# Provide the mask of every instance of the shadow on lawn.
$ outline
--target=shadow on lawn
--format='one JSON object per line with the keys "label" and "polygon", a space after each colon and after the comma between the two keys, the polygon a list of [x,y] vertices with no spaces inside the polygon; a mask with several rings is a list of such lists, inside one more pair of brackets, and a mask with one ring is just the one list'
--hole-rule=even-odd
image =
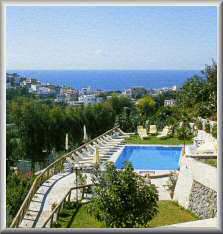
{"label": "shadow on lawn", "polygon": [[63,209],[59,215],[58,220],[57,222],[53,224],[53,227],[58,228],[62,227],[62,223],[67,223],[65,227],[66,228],[70,228],[75,218],[75,217],[82,205],[79,203],[74,202],[70,203],[65,203],[64,207]]}

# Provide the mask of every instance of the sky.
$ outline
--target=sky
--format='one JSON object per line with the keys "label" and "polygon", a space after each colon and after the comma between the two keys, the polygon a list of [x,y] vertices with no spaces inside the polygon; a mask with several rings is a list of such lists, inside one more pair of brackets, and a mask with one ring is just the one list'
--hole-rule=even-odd
{"label": "sky", "polygon": [[183,6],[174,7],[160,6],[155,7],[149,6],[44,6],[8,6],[6,14],[6,43],[7,69],[155,69],[167,69],[198,70],[203,69],[205,64],[210,64],[213,58],[216,62],[217,50],[217,11],[216,7],[210,6],[193,6],[189,7]]}

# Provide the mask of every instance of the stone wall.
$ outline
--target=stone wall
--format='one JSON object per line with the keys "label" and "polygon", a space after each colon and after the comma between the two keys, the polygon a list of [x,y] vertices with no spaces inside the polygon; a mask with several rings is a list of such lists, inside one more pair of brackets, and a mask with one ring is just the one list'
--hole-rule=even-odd
{"label": "stone wall", "polygon": [[188,209],[190,210],[201,218],[214,218],[217,212],[217,195],[216,191],[213,190],[196,181],[197,180],[193,180],[192,188],[191,191],[189,199],[189,204]]}
{"label": "stone wall", "polygon": [[191,158],[187,158],[187,160],[181,160],[181,165],[179,173],[177,182],[174,193],[174,200],[178,202],[180,205],[198,215],[201,219],[210,218],[216,216],[217,208],[217,168],[208,165]]}

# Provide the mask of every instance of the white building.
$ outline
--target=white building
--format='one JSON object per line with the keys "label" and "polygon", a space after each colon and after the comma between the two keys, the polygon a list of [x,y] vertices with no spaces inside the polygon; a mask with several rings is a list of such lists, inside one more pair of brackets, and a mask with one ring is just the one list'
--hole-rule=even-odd
{"label": "white building", "polygon": [[78,101],[81,102],[82,102],[86,105],[91,104],[96,104],[96,96],[94,95],[83,95],[79,97],[78,96]]}
{"label": "white building", "polygon": [[29,91],[30,93],[37,92],[37,85],[35,85],[31,84],[31,88],[30,86]]}
{"label": "white building", "polygon": [[127,97],[132,97],[132,89],[126,89],[121,93],[124,95],[129,96]]}
{"label": "white building", "polygon": [[174,106],[176,104],[176,100],[172,99],[169,99],[164,101],[164,106]]}
{"label": "white building", "polygon": [[47,87],[42,86],[44,87],[39,87],[37,93],[40,95],[49,95],[50,93],[50,89]]}
{"label": "white building", "polygon": [[177,86],[175,84],[172,88],[172,91],[176,91],[177,90]]}
{"label": "white building", "polygon": [[99,103],[103,101],[103,98],[101,97],[97,97],[93,94],[91,95],[82,95],[78,97],[78,101],[82,103],[84,103],[84,105],[93,104]]}
{"label": "white building", "polygon": [[80,92],[82,95],[88,95],[92,94],[93,91],[92,90],[90,86],[86,88],[82,88]]}

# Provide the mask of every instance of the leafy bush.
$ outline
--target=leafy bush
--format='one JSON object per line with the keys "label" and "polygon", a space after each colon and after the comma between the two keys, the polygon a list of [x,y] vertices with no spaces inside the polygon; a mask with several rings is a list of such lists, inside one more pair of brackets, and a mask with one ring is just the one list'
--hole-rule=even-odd
{"label": "leafy bush", "polygon": [[155,109],[156,102],[155,101],[153,98],[154,97],[148,96],[144,96],[144,97],[139,99],[137,102],[137,106],[142,116],[144,116],[146,118],[152,115]]}
{"label": "leafy bush", "polygon": [[133,110],[129,113],[125,109],[118,117],[118,122],[121,129],[126,132],[132,132],[136,131],[137,126],[142,120],[139,115],[135,110]]}
{"label": "leafy bush", "polygon": [[161,130],[167,125],[175,126],[178,121],[179,111],[176,107],[165,106],[161,106],[157,111],[151,118],[150,116],[150,121],[155,124],[156,124],[158,129]]}
{"label": "leafy bush", "polygon": [[18,175],[14,174],[9,175],[7,178],[6,198],[7,214],[7,227],[12,221],[12,220],[18,211],[28,192],[30,188],[35,177],[31,175],[33,174],[28,173],[24,175],[19,173]]}
{"label": "leafy bush", "polygon": [[157,203],[158,199],[158,194],[156,189],[154,185],[147,185],[142,177],[136,174],[131,164],[128,163],[123,170],[120,171],[115,168],[114,164],[110,162],[106,166],[106,170],[102,173],[96,172],[95,175],[96,178],[92,181],[96,181],[100,184],[95,188],[95,195],[93,198],[91,203],[89,203],[89,212],[95,216],[97,220],[101,221],[105,223],[107,228],[108,227],[124,228],[141,227],[145,226],[158,212],[158,207]]}

